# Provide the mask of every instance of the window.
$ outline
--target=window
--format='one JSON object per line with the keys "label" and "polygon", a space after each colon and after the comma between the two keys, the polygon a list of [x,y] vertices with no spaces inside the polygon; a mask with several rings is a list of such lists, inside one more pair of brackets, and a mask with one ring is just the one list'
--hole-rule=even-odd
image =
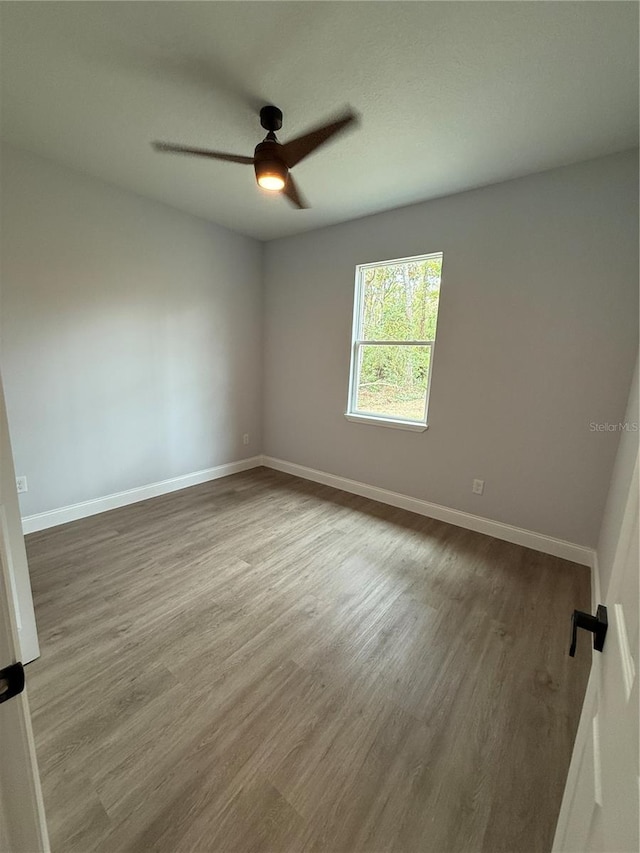
{"label": "window", "polygon": [[416,430],[426,430],[428,401],[432,369],[441,280],[442,252],[415,257],[360,265],[356,269],[352,349],[348,408],[345,416],[350,420]]}

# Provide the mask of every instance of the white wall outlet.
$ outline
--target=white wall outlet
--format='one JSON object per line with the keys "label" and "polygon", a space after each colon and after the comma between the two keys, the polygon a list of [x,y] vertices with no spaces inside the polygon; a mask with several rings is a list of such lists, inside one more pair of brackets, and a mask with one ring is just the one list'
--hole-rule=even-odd
{"label": "white wall outlet", "polygon": [[249,434],[247,433],[246,432],[243,436],[243,445],[248,445],[249,443]]}
{"label": "white wall outlet", "polygon": [[27,476],[20,476],[16,478],[16,487],[18,493],[24,493],[28,491]]}
{"label": "white wall outlet", "polygon": [[484,488],[484,480],[480,479],[473,479],[472,484],[472,490],[474,494],[482,495]]}

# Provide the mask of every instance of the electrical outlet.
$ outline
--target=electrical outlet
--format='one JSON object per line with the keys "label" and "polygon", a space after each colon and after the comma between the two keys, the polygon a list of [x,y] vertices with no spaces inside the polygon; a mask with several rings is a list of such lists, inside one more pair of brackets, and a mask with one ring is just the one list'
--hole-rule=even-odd
{"label": "electrical outlet", "polygon": [[243,445],[248,445],[249,443],[249,434],[247,433],[243,435]]}
{"label": "electrical outlet", "polygon": [[484,480],[480,479],[473,479],[472,484],[472,490],[474,494],[481,495],[483,494],[484,486]]}
{"label": "electrical outlet", "polygon": [[18,493],[24,493],[28,491],[27,476],[20,476],[16,478],[16,487]]}

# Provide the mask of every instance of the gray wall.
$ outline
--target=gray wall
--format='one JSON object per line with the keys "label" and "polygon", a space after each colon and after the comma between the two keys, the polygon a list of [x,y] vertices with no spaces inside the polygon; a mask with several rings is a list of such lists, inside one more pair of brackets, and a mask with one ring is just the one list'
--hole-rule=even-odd
{"label": "gray wall", "polygon": [[[260,451],[262,289],[261,285],[262,247],[258,242],[19,151],[7,148],[2,151],[2,225],[0,250],[2,285],[2,364],[16,474],[28,476],[29,492],[21,497],[22,515],[29,515],[251,456]],[[250,433],[250,445],[242,446],[242,434]]]}
{"label": "gray wall", "polygon": [[[622,420],[638,343],[637,152],[609,157],[261,245],[206,222],[13,149],[4,149],[2,183],[2,366],[17,472],[29,477],[29,492],[20,499],[24,516],[251,456],[260,452],[585,545],[595,546],[620,433],[594,433],[589,423]],[[443,282],[428,431],[417,434],[345,421],[355,264],[437,250],[445,252]],[[473,476],[487,481],[483,497],[470,493]],[[264,441],[260,433],[261,404],[265,422]],[[252,437],[248,448],[241,444],[245,431]]]}
{"label": "gray wall", "polygon": [[[636,151],[588,162],[401,209],[267,244],[265,266],[264,452],[269,455],[588,546],[596,544],[619,435],[591,431],[590,422],[618,421],[623,417],[638,341],[638,189]],[[443,250],[443,279],[428,431],[417,433],[347,422],[343,416],[346,407],[355,264]],[[471,494],[473,477],[486,479],[484,496]]]}

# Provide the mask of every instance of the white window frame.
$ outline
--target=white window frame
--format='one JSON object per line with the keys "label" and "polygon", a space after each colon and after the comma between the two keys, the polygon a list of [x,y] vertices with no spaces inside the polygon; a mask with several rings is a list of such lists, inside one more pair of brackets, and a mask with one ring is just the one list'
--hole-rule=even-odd
{"label": "white window frame", "polygon": [[[443,252],[434,252],[420,255],[356,265],[354,304],[352,327],[348,401],[347,410],[344,414],[346,419],[352,422],[382,426],[419,432],[424,432],[428,427],[428,413],[435,347],[435,340],[413,341],[392,341],[365,340],[361,336],[364,278],[364,272],[368,269],[428,260],[432,258],[443,258]],[[429,371],[425,399],[424,418],[420,421],[358,411],[356,407],[360,373],[360,351],[363,345],[422,346],[430,346]]]}

